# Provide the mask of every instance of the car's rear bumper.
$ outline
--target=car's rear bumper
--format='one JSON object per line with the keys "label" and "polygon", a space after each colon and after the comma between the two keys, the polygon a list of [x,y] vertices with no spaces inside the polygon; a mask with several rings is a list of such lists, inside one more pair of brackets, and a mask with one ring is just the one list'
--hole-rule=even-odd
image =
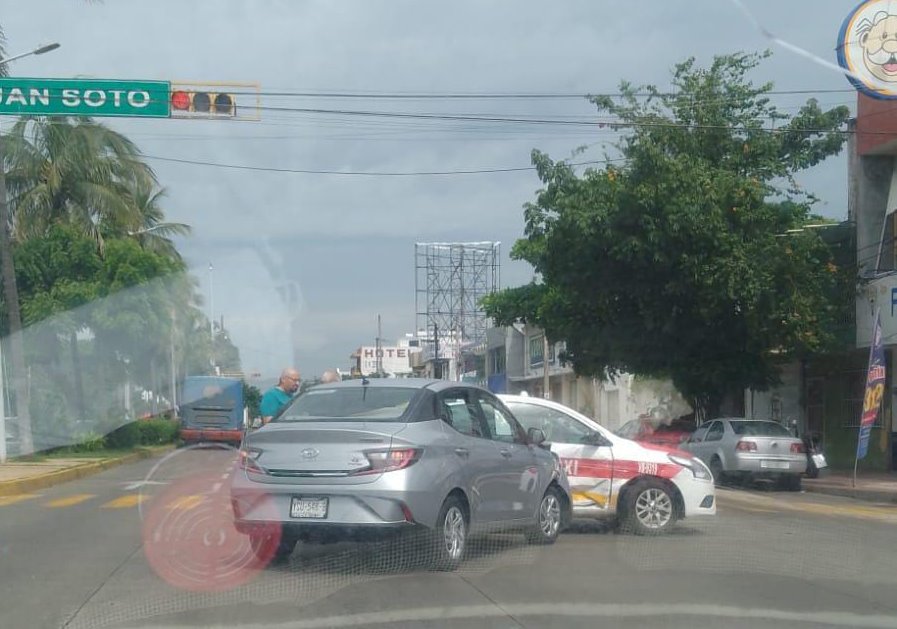
{"label": "car's rear bumper", "polygon": [[239,429],[211,429],[181,428],[179,432],[180,438],[187,442],[222,442],[240,444],[243,436],[243,431]]}
{"label": "car's rear bumper", "polygon": [[[309,521],[278,522],[282,535],[299,540],[323,543],[329,543],[341,541],[370,541],[388,539],[404,533],[416,530],[422,530],[422,526],[411,522],[389,523],[373,525],[350,525],[321,521]],[[235,519],[234,524],[238,531],[245,534],[251,534],[256,531],[263,532],[270,532],[271,522],[264,523],[250,520]]]}
{"label": "car's rear bumper", "polygon": [[784,474],[802,474],[806,472],[807,462],[805,455],[785,456],[781,455],[769,456],[750,454],[738,454],[733,461],[734,465],[730,471],[750,474],[756,476],[768,476],[772,477]]}

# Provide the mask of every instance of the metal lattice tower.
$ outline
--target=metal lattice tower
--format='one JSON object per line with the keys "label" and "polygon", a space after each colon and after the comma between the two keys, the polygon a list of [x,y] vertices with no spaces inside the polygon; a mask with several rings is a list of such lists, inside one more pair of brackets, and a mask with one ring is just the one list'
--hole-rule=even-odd
{"label": "metal lattice tower", "polygon": [[500,277],[500,242],[459,242],[455,243],[415,243],[415,262],[416,312],[418,328],[432,332],[434,325],[438,326],[440,336],[446,335],[456,339],[464,346],[477,345],[486,341],[487,317],[480,303],[481,299],[499,289]]}

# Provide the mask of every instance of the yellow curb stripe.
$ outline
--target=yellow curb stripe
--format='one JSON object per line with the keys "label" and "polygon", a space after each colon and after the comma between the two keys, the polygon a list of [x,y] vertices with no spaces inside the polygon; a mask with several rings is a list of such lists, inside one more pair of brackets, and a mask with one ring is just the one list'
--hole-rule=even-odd
{"label": "yellow curb stripe", "polygon": [[29,478],[6,481],[0,481],[0,497],[24,494],[92,475],[104,470],[155,456],[174,449],[173,445],[155,446],[140,449],[130,454],[77,465],[69,468],[52,472]]}
{"label": "yellow curb stripe", "polygon": [[0,496],[0,506],[7,506],[30,499],[38,497],[36,494],[18,494],[16,495]]}
{"label": "yellow curb stripe", "polygon": [[202,495],[186,495],[180,497],[166,505],[166,508],[170,510],[190,510],[202,504],[206,499],[206,497]]}
{"label": "yellow curb stripe", "polygon": [[145,501],[149,497],[142,494],[128,494],[115,499],[103,504],[101,508],[108,509],[115,509],[132,508]]}
{"label": "yellow curb stripe", "polygon": [[78,494],[50,501],[44,504],[46,507],[55,508],[60,508],[73,506],[86,501],[94,497],[94,494]]}

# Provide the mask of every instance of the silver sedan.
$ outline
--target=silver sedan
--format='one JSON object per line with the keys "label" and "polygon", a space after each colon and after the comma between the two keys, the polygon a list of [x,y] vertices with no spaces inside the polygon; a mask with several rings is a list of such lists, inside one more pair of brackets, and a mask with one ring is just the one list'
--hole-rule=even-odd
{"label": "silver sedan", "polygon": [[801,476],[806,470],[807,461],[805,449],[802,440],[792,435],[784,425],[773,421],[738,418],[721,418],[706,423],[699,427],[681,447],[702,460],[708,465],[717,483],[721,483],[727,478],[738,478],[744,480],[756,478],[766,478],[776,480],[786,488],[795,491],[801,488]]}
{"label": "silver sedan", "polygon": [[235,474],[231,494],[237,528],[250,536],[256,552],[280,559],[289,556],[298,540],[323,534],[332,539],[390,531],[419,531],[430,546],[434,565],[446,569],[455,568],[462,559],[471,533],[514,530],[524,532],[531,543],[552,544],[570,515],[569,485],[557,457],[546,447],[540,447],[545,437],[536,429],[527,434],[501,401],[484,389],[459,383],[408,379],[375,379],[351,381],[316,387],[296,398],[274,421],[245,437],[241,452],[241,473]]}

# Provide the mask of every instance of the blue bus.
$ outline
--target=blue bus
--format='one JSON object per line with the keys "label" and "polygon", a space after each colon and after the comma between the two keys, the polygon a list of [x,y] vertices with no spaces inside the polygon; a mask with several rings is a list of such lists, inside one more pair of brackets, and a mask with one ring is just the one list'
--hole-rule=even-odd
{"label": "blue bus", "polygon": [[180,408],[181,421],[180,438],[187,444],[206,442],[222,442],[237,445],[241,444],[247,412],[243,394],[242,380],[218,376],[189,376],[184,379]]}

